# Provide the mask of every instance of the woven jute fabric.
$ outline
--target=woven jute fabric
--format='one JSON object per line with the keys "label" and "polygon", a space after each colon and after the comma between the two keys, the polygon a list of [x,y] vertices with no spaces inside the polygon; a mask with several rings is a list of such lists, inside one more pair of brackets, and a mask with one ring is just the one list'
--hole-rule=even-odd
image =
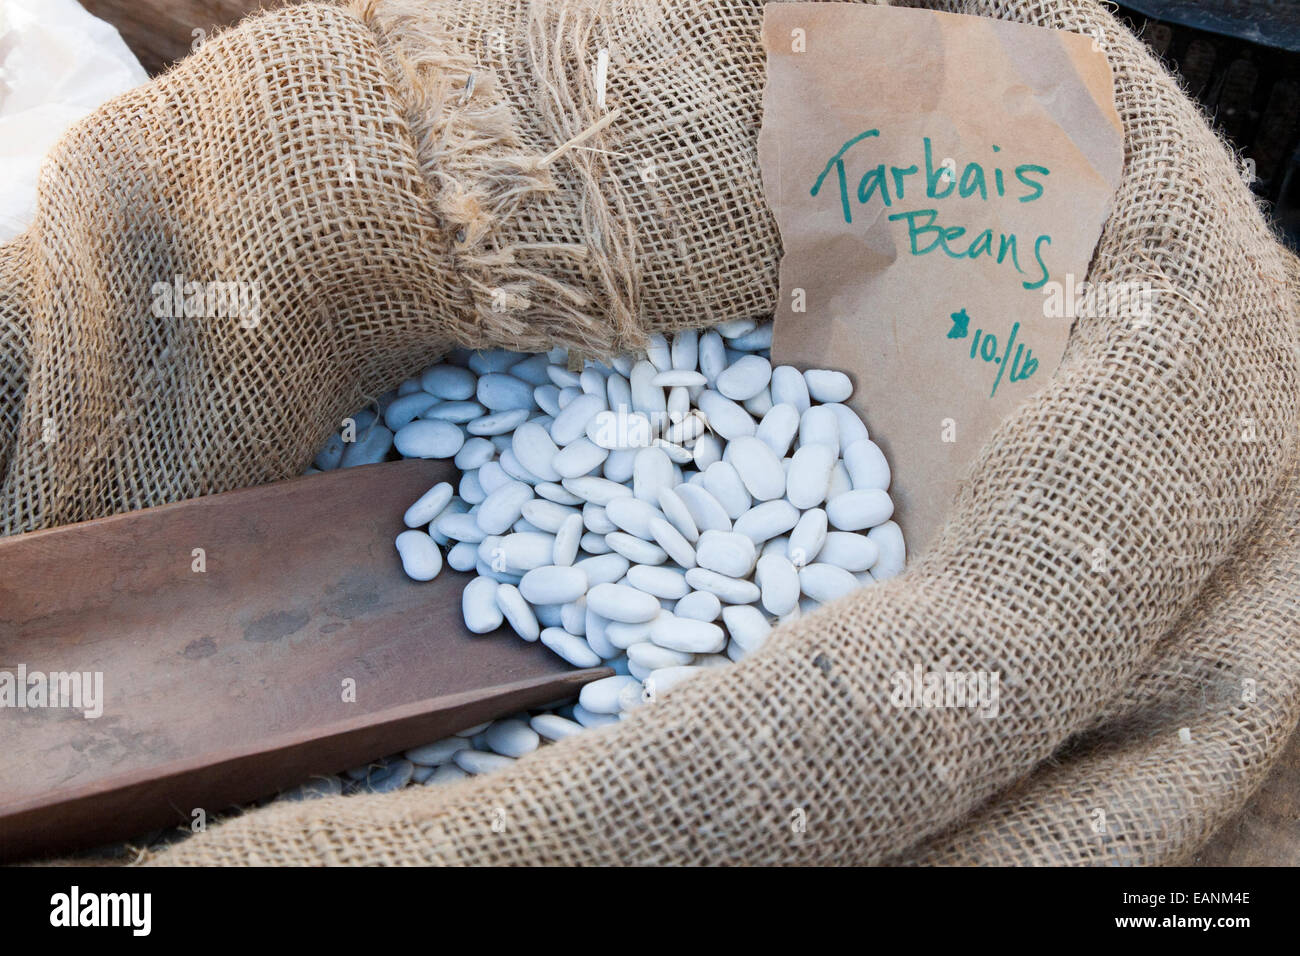
{"label": "woven jute fabric", "polygon": [[[936,543],[904,574],[779,628],[759,654],[705,673],[617,724],[548,746],[504,771],[451,786],[271,806],[226,821],[151,858],[162,864],[475,863],[1161,863],[1185,860],[1256,788],[1300,715],[1300,546],[1297,542],[1300,270],[1269,232],[1232,155],[1161,65],[1095,0],[988,0],[945,8],[1092,34],[1111,61],[1126,144],[1124,175],[1089,278],[1155,286],[1152,317],[1082,316],[1054,379],[1000,427],[979,456]],[[0,531],[21,531],[295,474],[342,415],[422,367],[449,344],[567,345],[594,353],[638,344],[646,333],[771,313],[780,239],[762,200],[755,152],[764,72],[758,1],[385,0],[343,7],[306,4],[248,22],[212,40],[159,81],[109,104],[61,141],[43,180],[37,224],[0,253],[0,369],[6,371]],[[147,291],[173,277],[257,282],[262,291],[258,325],[152,316]],[[962,709],[894,706],[894,675],[915,669],[1000,674],[997,717]],[[596,50],[611,51],[605,109],[594,97]]]}

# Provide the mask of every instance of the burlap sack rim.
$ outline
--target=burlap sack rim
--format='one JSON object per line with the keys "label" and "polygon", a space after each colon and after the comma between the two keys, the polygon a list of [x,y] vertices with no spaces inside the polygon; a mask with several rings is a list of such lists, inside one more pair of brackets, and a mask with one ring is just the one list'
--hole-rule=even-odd
{"label": "burlap sack rim", "polygon": [[[1267,489],[1259,490],[1250,509],[1257,514],[1261,511],[1263,502],[1270,498],[1270,492],[1276,492],[1284,474],[1283,463],[1295,455],[1295,442],[1294,435],[1288,435],[1275,455],[1271,455],[1271,466],[1265,469],[1269,474],[1270,478]],[[328,856],[326,852],[328,839],[325,835],[330,829],[327,820],[331,807],[326,804],[335,804],[338,801],[327,801],[320,806],[307,809],[291,808],[277,808],[271,811],[264,811],[262,815],[265,820],[278,816],[296,816],[303,819],[312,818],[319,822],[313,828],[321,839],[314,841],[321,849],[322,857]],[[1254,521],[1241,518],[1235,522],[1237,529],[1235,544],[1239,547],[1247,540],[1255,523]],[[435,821],[430,821],[423,829],[427,829],[426,836],[434,843],[433,838],[442,833],[447,844],[454,844],[451,831],[445,831]],[[1189,614],[1198,592],[1197,588],[1191,588],[1179,612],[1180,617]],[[486,792],[491,786],[492,780],[474,781],[468,786],[476,792]],[[904,585],[900,582],[877,590],[883,596],[877,599],[883,601],[886,593],[900,590]],[[1055,6],[1048,4],[1037,8],[1030,4],[1022,12],[1027,16],[1032,15],[1034,10],[1058,10]],[[1276,277],[1263,270],[1264,263],[1261,262],[1260,280],[1268,282],[1276,281]],[[403,795],[398,794],[391,798],[370,798],[380,802],[387,799],[390,805],[395,805]],[[1295,260],[1288,256],[1285,260],[1284,269],[1295,270]],[[1213,303],[1194,303],[1195,306],[1203,308],[1208,312],[1213,312]],[[1214,569],[1204,569],[1200,577],[1202,583],[1212,575]],[[1225,546],[1221,565],[1232,559],[1227,555],[1232,549]],[[700,690],[690,695],[697,698],[708,696],[702,685]],[[717,683],[725,678],[725,675],[720,675],[711,682]],[[1067,352],[1066,362],[1070,361],[1071,352]],[[462,793],[469,795],[470,789],[464,789]],[[1291,404],[1294,405],[1294,396],[1290,396]],[[1223,293],[1215,292],[1210,295],[1218,295]],[[1133,667],[1136,668],[1138,662],[1134,662]],[[1294,426],[1294,413],[1291,417]],[[1274,242],[1273,248],[1277,249]],[[345,853],[342,859],[346,859]],[[1149,652],[1146,656],[1151,657]]]}

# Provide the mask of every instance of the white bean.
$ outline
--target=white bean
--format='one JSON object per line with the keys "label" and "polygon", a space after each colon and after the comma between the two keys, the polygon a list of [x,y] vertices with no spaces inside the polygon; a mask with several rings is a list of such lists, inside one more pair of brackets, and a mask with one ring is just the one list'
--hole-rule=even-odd
{"label": "white bean", "polygon": [[442,569],[442,556],[437,545],[426,532],[414,530],[406,530],[397,535],[395,543],[404,571],[411,579],[418,581],[428,581],[434,579]]}
{"label": "white bean", "polygon": [[660,334],[654,334],[649,337],[647,348],[647,357],[657,370],[664,371],[672,368],[671,349],[664,335]]}
{"label": "white bean", "polygon": [[524,504],[533,498],[532,488],[525,482],[512,480],[493,490],[479,506],[476,517],[479,526],[485,534],[501,534],[507,531],[521,515]]}
{"label": "white bean", "polygon": [[739,336],[733,337],[728,344],[734,349],[753,352],[770,349],[772,344],[775,323],[767,322],[757,325],[754,329]]}
{"label": "white bean", "polygon": [[746,436],[751,436],[755,433],[756,425],[752,416],[742,407],[716,391],[708,390],[702,392],[696,404],[703,413],[710,429],[729,441]]}
{"label": "white bean", "polygon": [[791,504],[800,509],[808,509],[818,506],[826,499],[833,469],[837,459],[837,450],[835,446],[820,444],[805,444],[796,450],[792,458],[787,481],[787,497]]}
{"label": "white bean", "polygon": [[810,398],[806,382],[802,373],[792,366],[778,366],[772,370],[771,388],[774,405],[788,404],[798,415],[807,410],[810,405]]}
{"label": "white bean", "polygon": [[490,494],[498,488],[512,480],[498,461],[489,461],[478,469],[479,484],[486,493]]}
{"label": "white bean", "polygon": [[662,513],[651,504],[638,498],[622,497],[611,500],[604,510],[605,516],[619,529],[648,541],[651,537],[650,523],[656,518],[663,517]]}
{"label": "white bean", "polygon": [[560,391],[555,385],[542,385],[533,389],[534,401],[536,405],[553,418],[560,413],[561,407],[559,399]]}
{"label": "white bean", "polygon": [[815,557],[821,562],[837,566],[851,572],[859,572],[871,569],[879,560],[881,555],[878,543],[869,536],[854,532],[832,531],[825,535],[825,543]]}
{"label": "white bean", "polygon": [[655,414],[666,412],[666,401],[663,389],[653,383],[654,378],[659,374],[659,370],[647,360],[636,362],[629,377],[633,410],[646,414],[653,420]]}
{"label": "white bean", "polygon": [[844,450],[844,461],[854,490],[879,489],[883,490],[889,487],[891,476],[890,467],[883,453],[875,443],[869,439],[860,439]]}
{"label": "white bean", "polygon": [[525,574],[519,584],[519,589],[525,599],[534,604],[561,604],[576,600],[588,591],[588,580],[584,570],[574,566],[560,566],[550,565],[532,569]]}
{"label": "white bean", "polygon": [[735,339],[752,331],[757,327],[758,323],[751,319],[736,319],[721,323],[715,326],[717,332],[725,339]]}
{"label": "white bean", "polygon": [[477,545],[469,542],[458,542],[449,549],[446,556],[446,562],[453,570],[464,572],[473,570],[477,563]]}
{"label": "white bean", "polygon": [[555,536],[538,532],[518,532],[505,535],[500,542],[500,555],[509,569],[521,572],[551,565],[554,550]]}
{"label": "white bean", "polygon": [[617,649],[627,649],[636,644],[648,641],[651,622],[643,622],[632,624],[617,622],[609,622],[606,626],[604,632],[607,639],[612,646]]}
{"label": "white bean", "polygon": [[808,597],[820,603],[827,603],[855,590],[859,585],[853,574],[841,568],[825,563],[813,563],[799,569],[800,590]]}
{"label": "white bean", "polygon": [[580,512],[575,507],[560,505],[542,498],[534,498],[525,503],[521,509],[522,517],[539,529],[553,534],[558,532],[568,518],[576,515],[580,517]]}
{"label": "white bean", "polygon": [[717,377],[717,390],[726,397],[735,401],[744,401],[760,393],[769,384],[772,369],[768,361],[756,355],[746,355],[730,366]]}
{"label": "white bean", "polygon": [[905,550],[904,539],[900,528],[894,521],[887,521],[869,530],[867,537],[878,546],[880,557],[870,570],[875,580],[884,580],[902,572],[905,564]]}
{"label": "white bean", "polygon": [[737,605],[724,608],[722,612],[723,619],[732,640],[740,644],[746,652],[753,652],[760,648],[771,632],[772,627],[761,611],[750,605]]}
{"label": "white bean", "polygon": [[576,667],[587,668],[600,666],[601,659],[583,638],[569,633],[561,628],[549,627],[540,632],[541,643],[565,660]]}
{"label": "white bean", "polygon": [[489,773],[511,766],[515,761],[511,758],[493,753],[468,749],[457,751],[454,757],[455,764],[470,775],[476,775]]}
{"label": "white bean", "polygon": [[652,700],[666,694],[682,683],[702,672],[705,668],[697,666],[678,666],[674,667],[659,668],[649,673],[645,679],[645,694]]}
{"label": "white bean", "polygon": [[840,371],[820,369],[805,370],[804,376],[810,397],[820,403],[837,403],[845,401],[852,393],[853,389],[852,383],[848,376]]}
{"label": "white bean", "polygon": [[682,535],[689,542],[693,544],[698,540],[699,531],[689,509],[678,493],[673,488],[660,488],[658,502],[664,516]]}
{"label": "white bean", "polygon": [[658,599],[675,600],[685,597],[689,590],[685,580],[684,571],[672,567],[643,565],[634,565],[627,570],[627,584]]}
{"label": "white bean", "polygon": [[573,564],[579,552],[584,525],[582,516],[575,512],[566,519],[554,536],[552,562],[557,566],[569,566]]}
{"label": "white bean", "polygon": [[604,536],[604,540],[611,549],[634,563],[641,564],[656,565],[664,563],[668,557],[667,553],[657,545],[623,532],[614,532]]}
{"label": "white bean", "polygon": [[789,614],[797,605],[801,590],[797,569],[787,558],[774,554],[766,554],[758,559],[755,577],[761,591],[761,603],[768,612],[778,616]]}
{"label": "white bean", "polygon": [[470,470],[477,469],[491,461],[496,456],[496,449],[487,438],[479,437],[472,437],[467,439],[455,456],[454,461],[456,467],[462,470]]}
{"label": "white bean", "polygon": [[615,714],[597,714],[590,711],[578,704],[573,707],[573,718],[585,728],[592,728],[619,723],[619,717]]}
{"label": "white bean", "polygon": [[477,544],[483,541],[486,535],[478,523],[477,515],[460,512],[453,512],[449,510],[445,510],[434,523],[437,531],[449,539]]}
{"label": "white bean", "polygon": [[721,627],[713,623],[677,617],[673,615],[667,614],[656,619],[650,626],[650,641],[661,647],[691,653],[708,653],[722,650],[726,643],[726,636]]}
{"label": "white bean", "polygon": [[383,425],[372,424],[364,430],[358,423],[356,441],[346,443],[338,467],[345,468],[377,463],[384,460],[394,443],[394,434]]}
{"label": "white bean", "polygon": [[759,588],[751,582],[732,578],[707,569],[697,567],[686,571],[686,582],[694,589],[711,593],[725,603],[732,604],[747,604],[758,600],[760,596]]}
{"label": "white bean", "polygon": [[453,488],[448,482],[439,482],[431,488],[406,510],[402,519],[408,528],[417,528],[430,522],[446,507],[453,497]]}
{"label": "white bean", "polygon": [[442,364],[433,366],[424,372],[421,377],[421,385],[424,391],[444,400],[466,400],[474,395],[477,382],[477,378],[471,371],[451,365]]}
{"label": "white bean", "polygon": [[556,714],[545,713],[533,716],[529,722],[530,726],[542,737],[549,740],[557,741],[581,731],[583,728],[581,724],[567,719]]}
{"label": "white bean", "polygon": [[826,510],[830,524],[839,530],[856,531],[874,527],[889,519],[893,512],[893,503],[887,492],[880,489],[869,488],[861,490],[854,490],[838,495],[827,503]]}
{"label": "white bean", "polygon": [[651,671],[658,668],[687,665],[693,662],[695,656],[690,653],[666,648],[647,641],[632,645],[628,649],[629,662]]}
{"label": "white bean", "polygon": [[462,475],[458,492],[459,497],[468,504],[473,505],[480,504],[486,497],[486,493],[482,488],[476,471],[465,471]]}
{"label": "white bean", "polygon": [[585,503],[583,499],[571,493],[558,484],[547,482],[540,482],[533,488],[540,497],[555,503],[572,507],[581,506]]}
{"label": "white bean", "polygon": [[671,344],[670,351],[672,368],[683,370],[696,370],[698,360],[698,344],[699,334],[693,330],[684,330],[676,333]]}
{"label": "white bean", "polygon": [[469,744],[464,738],[453,736],[432,743],[413,748],[404,752],[404,758],[418,765],[435,766],[445,763],[451,759],[457,751],[468,748]]}
{"label": "white bean", "polygon": [[755,543],[742,533],[710,530],[703,533],[700,537],[696,555],[699,566],[733,578],[747,577],[755,565],[756,555]]}
{"label": "white bean", "polygon": [[636,498],[652,503],[657,501],[659,490],[674,485],[673,463],[661,448],[652,447],[640,450],[636,455],[633,472],[633,493]]}
{"label": "white bean", "polygon": [[725,348],[722,338],[716,331],[705,331],[699,338],[698,349],[698,368],[706,377],[711,387],[716,386],[716,381],[718,377],[727,367]]}
{"label": "white bean", "polygon": [[612,622],[635,624],[650,621],[660,613],[661,608],[656,597],[628,585],[607,583],[594,586],[587,594],[587,602],[588,608]]}
{"label": "white bean", "polygon": [[658,372],[651,381],[652,385],[662,388],[668,388],[702,386],[707,384],[707,379],[705,375],[692,369],[672,369]]}
{"label": "white bean", "polygon": [[525,468],[515,455],[512,448],[507,447],[502,451],[499,461],[504,471],[513,479],[524,482],[530,486],[539,483],[540,479]]}
{"label": "white bean", "polygon": [[619,649],[612,644],[607,635],[608,628],[616,626],[600,615],[595,613],[588,607],[585,624],[585,637],[589,646],[603,659],[607,660],[618,657]]}
{"label": "white bean", "polygon": [[692,450],[693,461],[697,469],[704,471],[714,462],[721,460],[723,449],[721,442],[713,435],[706,432],[697,439]]}
{"label": "white bean", "polygon": [[839,433],[840,450],[841,454],[853,443],[860,440],[867,439],[869,435],[866,427],[855,411],[846,405],[838,403],[823,405],[835,414]]}
{"label": "white bean", "polygon": [[418,420],[406,425],[393,435],[393,444],[399,453],[409,458],[443,459],[453,457],[461,448],[465,440],[463,431],[456,425],[449,422],[437,420]]}
{"label": "white bean", "polygon": [[820,443],[839,447],[839,425],[835,413],[828,406],[811,406],[801,417],[799,435],[800,444],[809,444]]}
{"label": "white bean", "polygon": [[527,409],[512,409],[473,418],[467,422],[466,429],[469,434],[474,436],[487,437],[507,435],[514,429],[528,418],[529,413]]}
{"label": "white bean", "polygon": [[792,443],[799,430],[800,416],[795,407],[788,403],[780,403],[773,406],[763,417],[757,428],[755,436],[769,446],[777,456],[785,456],[789,451]]}
{"label": "white bean", "polygon": [[632,477],[635,459],[639,449],[619,449],[611,451],[603,466],[603,477],[608,480],[620,484],[624,484]]}
{"label": "white bean", "polygon": [[639,681],[627,675],[617,675],[597,680],[584,685],[579,693],[579,702],[584,709],[596,714],[617,714],[622,708],[619,701],[619,694],[622,689],[630,685],[636,685],[639,691]]}
{"label": "white bean", "polygon": [[723,505],[701,484],[688,483],[678,485],[674,490],[687,506],[692,518],[701,532],[708,530],[732,530],[732,522]]}
{"label": "white bean", "polygon": [[585,501],[602,506],[606,506],[617,497],[630,496],[633,492],[624,485],[607,479],[591,476],[583,476],[575,478],[565,478],[561,483],[562,487]]}
{"label": "white bean", "polygon": [[725,460],[714,464],[704,473],[703,482],[704,487],[724,508],[729,518],[733,521],[751,508],[753,502],[749,490],[731,461]]}
{"label": "white bean", "polygon": [[586,629],[586,603],[585,596],[573,602],[568,602],[559,606],[559,626],[573,635],[584,636]]}
{"label": "white bean", "polygon": [[476,389],[476,398],[480,404],[492,411],[503,411],[517,409],[531,409],[533,405],[533,386],[527,382],[508,374],[495,372],[480,376]]}
{"label": "white bean", "polygon": [[537,641],[541,630],[538,621],[533,610],[514,585],[500,584],[496,593],[497,604],[505,619],[520,637],[529,642]]}
{"label": "white bean", "polygon": [[547,374],[551,382],[560,389],[579,386],[580,380],[579,374],[570,370],[562,364],[551,364],[547,369]]}
{"label": "white bean", "polygon": [[393,401],[385,410],[383,416],[385,425],[391,430],[396,432],[413,420],[437,401],[435,397],[425,392],[418,391],[402,396]]}
{"label": "white bean", "polygon": [[608,458],[609,450],[602,448],[586,437],[582,437],[575,440],[556,453],[551,465],[561,478],[575,478],[590,474]]}
{"label": "white bean", "polygon": [[901,531],[891,519],[889,464],[848,401],[853,384],[842,372],[771,365],[772,324],[741,318],[705,332],[652,336],[646,357],[623,355],[570,372],[566,348],[539,355],[455,349],[440,363],[354,416],[362,441],[346,445],[337,434],[315,462],[319,470],[380,461],[395,447],[405,457],[454,457],[460,478],[434,486],[407,509],[398,545],[404,568],[418,578],[434,559],[474,573],[461,598],[467,628],[483,634],[506,622],[526,640],[539,640],[574,667],[595,667],[605,660],[618,676],[586,685],[569,721],[552,713],[497,721],[471,729],[439,749],[440,768],[422,764],[418,774],[431,782],[499,768],[550,740],[629,717],[632,710],[711,666],[728,664],[760,648],[776,620],[789,621],[848,591],[901,572],[905,558]]}
{"label": "white bean", "polygon": [[550,426],[550,434],[553,441],[560,446],[567,446],[585,435],[588,423],[595,415],[604,410],[604,401],[599,395],[583,394],[575,398],[563,407]]}
{"label": "white bean", "polygon": [[790,531],[794,528],[800,517],[799,511],[783,498],[759,503],[735,521],[734,530],[749,537],[757,544]]}
{"label": "white bean", "polygon": [[694,549],[684,536],[664,518],[656,517],[651,520],[649,529],[653,539],[673,561],[683,568],[695,567],[696,561]]}
{"label": "white bean", "polygon": [[480,375],[496,372],[503,372],[523,359],[524,355],[507,350],[498,348],[489,350],[477,350],[468,354],[468,364],[471,369]]}
{"label": "white bean", "polygon": [[729,460],[739,475],[749,493],[758,501],[767,501],[780,498],[785,494],[786,482],[784,470],[780,460],[769,446],[755,437],[741,437],[731,442],[724,455],[724,460]]}
{"label": "white bean", "polygon": [[476,577],[467,583],[462,593],[462,615],[467,628],[473,633],[483,634],[495,631],[503,623],[503,615],[496,601],[496,593],[499,586],[497,582],[487,577]]}
{"label": "white bean", "polygon": [[552,464],[559,450],[545,428],[533,422],[524,422],[515,430],[512,441],[512,449],[516,458],[524,468],[544,481],[559,481],[561,476]]}
{"label": "white bean", "polygon": [[[811,562],[819,556],[827,539],[828,519],[825,511],[820,508],[813,508],[803,513],[791,531],[785,552],[796,567],[801,567]],[[829,563],[840,563],[829,558]]]}
{"label": "white bean", "polygon": [[582,537],[580,544],[580,549],[592,555],[605,555],[612,552],[612,548],[606,543],[603,535],[598,535],[592,532],[587,532]]}
{"label": "white bean", "polygon": [[673,612],[679,617],[711,622],[717,619],[721,612],[722,606],[720,601],[715,594],[704,591],[692,591],[677,602]]}

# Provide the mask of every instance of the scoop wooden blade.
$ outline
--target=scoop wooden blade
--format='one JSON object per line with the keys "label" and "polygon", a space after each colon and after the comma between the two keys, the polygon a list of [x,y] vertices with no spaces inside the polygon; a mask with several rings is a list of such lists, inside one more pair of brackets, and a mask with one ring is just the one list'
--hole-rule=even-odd
{"label": "scoop wooden blade", "polygon": [[[168,824],[190,825],[200,808],[209,819],[223,808],[448,735],[492,718],[574,695],[583,683],[612,673],[607,667],[576,671],[546,649],[507,632],[474,636],[463,627],[459,595],[469,576],[445,569],[433,582],[415,583],[403,574],[393,543],[406,507],[433,484],[454,474],[447,463],[411,460],[330,472],[0,540],[0,704],[8,672],[11,698],[0,710],[0,859],[125,839]],[[86,717],[87,706],[36,706],[34,674],[80,674],[88,690],[102,674],[101,716]]]}

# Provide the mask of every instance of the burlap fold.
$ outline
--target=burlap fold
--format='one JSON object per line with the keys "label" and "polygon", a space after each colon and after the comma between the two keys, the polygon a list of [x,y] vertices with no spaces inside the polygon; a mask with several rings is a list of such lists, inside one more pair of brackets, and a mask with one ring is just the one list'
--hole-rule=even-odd
{"label": "burlap fold", "polygon": [[[1095,0],[992,0],[949,8],[1093,34],[1111,59],[1126,139],[1125,173],[1090,278],[1155,284],[1152,322],[1082,317],[1055,379],[1001,427],[979,457],[935,546],[906,574],[780,628],[761,652],[730,668],[711,670],[619,724],[547,747],[503,772],[448,787],[272,806],[217,826],[155,857],[159,863],[562,863],[1167,862],[1183,859],[1257,787],[1298,716],[1300,555],[1296,542],[1298,373],[1297,272],[1256,208],[1234,160],[1163,67]],[[771,311],[779,241],[760,194],[755,152],[763,77],[758,0],[505,3],[501,0],[392,0],[344,8],[308,4],[251,21],[213,40],[163,78],[106,106],[62,141],[47,170],[36,226],[0,253],[0,365],[6,372],[0,530],[14,532],[286,476],[300,469],[341,415],[420,368],[450,342],[538,347],[559,341],[594,352],[638,343],[646,329],[674,329]],[[258,325],[151,316],[147,291],[178,273],[200,281],[247,278],[263,287]],[[999,716],[892,705],[892,676],[914,667],[1002,674]],[[596,49],[611,50],[607,112],[594,101]]]}

